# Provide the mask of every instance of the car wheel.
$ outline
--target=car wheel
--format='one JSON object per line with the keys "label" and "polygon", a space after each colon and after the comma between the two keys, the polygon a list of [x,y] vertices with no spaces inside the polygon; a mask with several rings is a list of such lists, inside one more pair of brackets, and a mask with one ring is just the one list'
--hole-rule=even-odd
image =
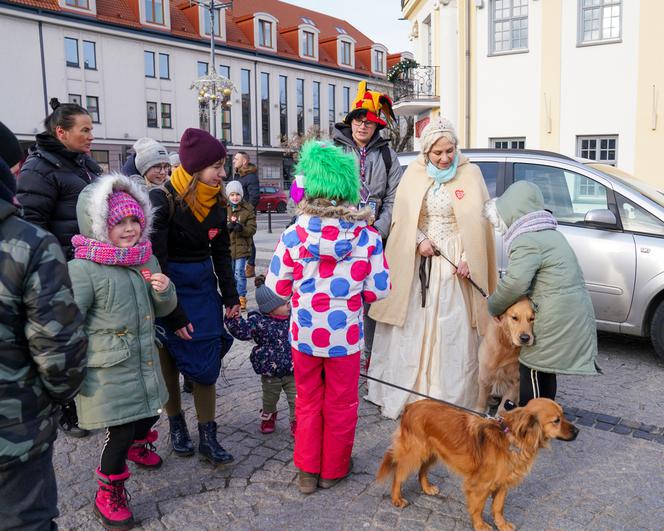
{"label": "car wheel", "polygon": [[279,202],[277,205],[277,209],[276,209],[278,213],[285,213],[286,211],[287,206],[285,202]]}
{"label": "car wheel", "polygon": [[661,301],[653,315],[650,327],[650,336],[654,349],[655,353],[660,360],[664,361],[664,301]]}

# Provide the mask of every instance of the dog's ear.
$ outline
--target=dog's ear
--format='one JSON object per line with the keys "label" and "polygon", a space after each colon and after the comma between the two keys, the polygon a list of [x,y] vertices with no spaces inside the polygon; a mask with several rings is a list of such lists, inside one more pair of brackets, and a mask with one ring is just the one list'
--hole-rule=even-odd
{"label": "dog's ear", "polygon": [[535,447],[542,447],[542,430],[537,416],[531,413],[526,412],[522,410],[518,414],[516,421],[511,428],[517,438],[527,443],[528,446]]}
{"label": "dog's ear", "polygon": [[494,316],[492,317],[495,323],[499,324],[503,321],[502,320],[501,316]]}

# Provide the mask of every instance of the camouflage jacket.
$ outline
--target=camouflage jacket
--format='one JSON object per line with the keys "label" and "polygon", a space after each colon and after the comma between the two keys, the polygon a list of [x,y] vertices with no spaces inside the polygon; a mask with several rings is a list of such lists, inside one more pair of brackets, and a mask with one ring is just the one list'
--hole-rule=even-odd
{"label": "camouflage jacket", "polygon": [[76,394],[85,375],[87,339],[83,330],[83,319],[75,303],[63,253],[55,237],[49,233],[21,219],[15,207],[4,200],[0,200],[0,471],[6,470],[17,464],[38,456],[49,448],[56,437],[59,403],[69,400]]}

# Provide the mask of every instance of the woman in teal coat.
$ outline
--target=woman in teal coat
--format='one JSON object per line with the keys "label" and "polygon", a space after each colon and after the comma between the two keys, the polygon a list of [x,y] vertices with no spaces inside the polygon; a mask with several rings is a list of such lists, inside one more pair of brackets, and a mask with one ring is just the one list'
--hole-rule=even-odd
{"label": "woman in teal coat", "polygon": [[551,213],[545,210],[542,193],[534,183],[519,181],[510,186],[502,196],[486,203],[484,213],[497,230],[502,233],[509,260],[506,273],[488,300],[489,313],[494,316],[500,315],[521,297],[528,295],[536,312],[533,345],[523,345],[520,356],[520,405],[525,405],[531,398],[540,397],[555,399],[557,386],[555,374],[596,374],[597,340],[594,310],[575,254],[565,237],[557,230],[557,222]]}

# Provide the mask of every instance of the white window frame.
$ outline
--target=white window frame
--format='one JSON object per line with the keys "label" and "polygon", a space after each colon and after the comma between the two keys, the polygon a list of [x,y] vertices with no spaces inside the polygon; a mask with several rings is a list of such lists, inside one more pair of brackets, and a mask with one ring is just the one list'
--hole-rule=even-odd
{"label": "white window frame", "polygon": [[[577,4],[578,6],[578,26],[577,45],[582,46],[617,43],[622,42],[623,0],[596,0],[600,4],[584,7],[584,0],[578,0]],[[600,17],[599,20],[599,37],[586,39],[584,30],[586,13],[599,8]],[[618,36],[605,37],[604,18],[606,10],[615,8],[618,8]]]}
{"label": "white window frame", "polygon": [[[215,20],[219,25],[219,35],[215,34],[215,41],[226,41],[226,8],[216,8]],[[199,21],[200,35],[203,37],[209,38],[210,34],[205,31],[205,27],[206,21],[209,22],[209,9],[203,6],[199,6]]]}
{"label": "white window frame", "polygon": [[[355,48],[356,40],[348,35],[344,35],[342,36],[338,36],[337,41],[337,64],[342,67],[345,68],[355,69]],[[342,49],[343,51],[343,43],[346,43],[350,45],[350,64],[344,63],[343,60]]]}
{"label": "white window frame", "polygon": [[[491,148],[496,149],[526,149],[526,136],[522,137],[495,137],[489,138],[489,144]],[[514,144],[519,142],[523,142],[523,147],[519,147],[514,145]],[[507,144],[507,146],[503,146],[498,144]]]}
{"label": "white window frame", "polygon": [[[256,48],[271,51],[277,51],[277,29],[278,19],[268,13],[254,13],[254,44]],[[271,46],[267,46],[261,45],[259,37],[260,35],[259,26],[260,28],[260,22],[270,22]]]}
{"label": "white window frame", "polygon": [[[616,166],[618,161],[619,145],[619,135],[578,135],[576,139],[576,150],[577,156],[595,161],[599,163],[603,163]],[[587,156],[590,148],[582,149],[583,141],[592,141],[592,140],[596,141],[596,147],[591,149],[596,152],[595,157],[599,157],[602,151],[608,152],[613,151],[614,153],[614,159],[608,159],[594,158]],[[602,141],[609,141],[614,140],[615,144],[613,149],[601,147]]]}
{"label": "white window frame", "polygon": [[[489,39],[490,47],[489,56],[521,53],[528,53],[530,24],[528,0],[490,0],[489,7]],[[506,24],[510,27],[507,31],[509,36],[509,48],[498,50],[496,48],[496,24]],[[526,27],[526,44],[522,47],[513,47],[513,33],[515,30],[515,23],[523,21],[525,19]],[[496,14],[497,2],[509,2],[509,17],[497,19]],[[520,2],[519,8],[525,8],[526,12],[525,17],[523,14],[515,15],[514,12],[515,7],[513,3],[516,1]]]}
{"label": "white window frame", "polygon": [[96,0],[87,0],[87,8],[80,7],[68,5],[66,0],[57,0],[60,7],[66,10],[89,15],[96,14]]}
{"label": "white window frame", "polygon": [[[311,60],[319,61],[319,38],[320,30],[312,25],[304,24],[298,27],[299,56]],[[313,34],[313,55],[309,55],[305,54],[305,49],[304,42],[305,32],[308,33]]]}
{"label": "white window frame", "polygon": [[170,29],[170,0],[161,0],[163,9],[163,24],[148,21],[147,19],[145,7],[145,0],[138,0],[139,6],[140,23],[150,27],[162,29]]}
{"label": "white window frame", "polygon": [[[371,49],[371,70],[373,74],[381,76],[386,76],[387,72],[387,59],[388,51],[386,47],[382,45],[378,44],[374,44]],[[376,68],[378,56],[380,54],[382,54],[382,62],[381,69]]]}

